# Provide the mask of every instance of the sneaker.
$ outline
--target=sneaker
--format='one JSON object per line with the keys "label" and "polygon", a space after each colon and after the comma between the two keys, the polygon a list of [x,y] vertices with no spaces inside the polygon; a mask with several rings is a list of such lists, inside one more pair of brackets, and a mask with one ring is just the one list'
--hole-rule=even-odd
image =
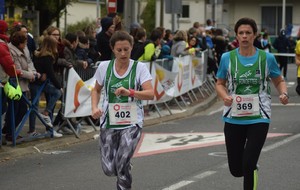
{"label": "sneaker", "polygon": [[48,116],[44,115],[41,113],[39,113],[39,116],[41,116],[47,125],[47,126],[52,127],[53,127],[51,120],[52,119]]}
{"label": "sneaker", "polygon": [[27,133],[29,138],[33,138],[41,135],[41,134],[35,131],[33,132],[29,132]]}
{"label": "sneaker", "polygon": [[53,137],[58,138],[62,137],[63,135],[62,134],[57,132],[54,130],[53,131]]}
{"label": "sneaker", "polygon": [[74,127],[76,132],[79,134],[81,133],[82,125],[79,123]]}
{"label": "sneaker", "polygon": [[73,132],[69,127],[69,126],[66,125],[64,126],[60,129],[63,133],[64,134],[70,135],[74,133]]}

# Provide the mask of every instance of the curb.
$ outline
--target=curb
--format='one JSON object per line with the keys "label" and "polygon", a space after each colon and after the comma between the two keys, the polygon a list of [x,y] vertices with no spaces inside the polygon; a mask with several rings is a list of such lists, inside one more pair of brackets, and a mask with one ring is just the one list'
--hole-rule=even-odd
{"label": "curb", "polygon": [[[90,140],[95,139],[94,136],[99,134],[99,131],[95,131],[88,133],[82,133],[78,139],[73,135],[65,135],[61,138],[46,138],[32,141],[17,145],[16,147],[8,146],[2,146],[0,149],[0,163],[26,155],[40,153],[46,150],[55,149],[64,147],[79,143],[85,142]],[[217,101],[217,96],[215,92],[198,104],[196,103],[186,108],[185,112],[149,119],[144,120],[144,127],[154,125],[173,120],[184,118],[186,117],[202,111],[209,107]]]}

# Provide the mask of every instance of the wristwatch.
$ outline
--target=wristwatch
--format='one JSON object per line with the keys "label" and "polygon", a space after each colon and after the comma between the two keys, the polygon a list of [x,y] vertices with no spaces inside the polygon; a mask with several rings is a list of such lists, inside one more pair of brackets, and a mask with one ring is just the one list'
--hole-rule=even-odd
{"label": "wristwatch", "polygon": [[283,92],[282,94],[285,95],[289,100],[289,96],[287,92]]}

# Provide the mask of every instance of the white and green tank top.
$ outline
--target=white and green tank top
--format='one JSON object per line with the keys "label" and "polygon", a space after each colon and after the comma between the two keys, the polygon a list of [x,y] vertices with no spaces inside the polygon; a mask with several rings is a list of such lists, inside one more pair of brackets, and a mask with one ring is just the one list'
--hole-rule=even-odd
{"label": "white and green tank top", "polygon": [[[270,105],[271,103],[270,90],[267,65],[266,52],[257,49],[258,53],[258,59],[254,63],[245,65],[241,63],[239,59],[236,51],[231,51],[228,72],[228,92],[231,96],[236,97],[246,97],[245,100],[249,97],[255,97],[257,101],[255,105],[257,105],[257,114],[249,114],[241,115],[237,117],[235,113],[236,106],[225,107],[223,114],[223,116],[227,122],[238,124],[246,120],[252,120],[252,122],[256,121],[258,122],[270,119],[271,113]],[[253,101],[247,102],[247,99],[243,105],[239,105],[238,109],[243,109],[247,110],[248,106],[252,108]]]}
{"label": "white and green tank top", "polygon": [[[128,74],[124,78],[120,78],[115,75],[113,71],[114,65],[114,60],[111,60],[109,64],[106,72],[105,85],[105,90],[106,96],[108,103],[126,103],[135,101],[140,109],[141,105],[141,101],[137,100],[132,97],[124,96],[117,96],[114,94],[115,90],[119,88],[119,87],[123,87],[127,89],[133,89],[138,90],[138,88],[140,88],[135,86],[136,76],[137,61],[134,62],[132,67]],[[108,110],[107,108],[105,112],[106,120],[106,128],[123,128],[126,126],[118,125],[110,125],[109,118]]]}

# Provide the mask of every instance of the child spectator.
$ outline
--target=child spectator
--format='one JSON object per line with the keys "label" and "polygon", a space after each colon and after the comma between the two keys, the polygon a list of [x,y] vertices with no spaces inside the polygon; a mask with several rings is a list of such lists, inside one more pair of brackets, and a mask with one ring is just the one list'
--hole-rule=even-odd
{"label": "child spectator", "polygon": [[93,64],[93,60],[91,58],[90,59],[88,55],[89,49],[89,41],[88,37],[84,36],[80,36],[82,37],[79,37],[79,41],[78,45],[76,49],[76,54],[79,60],[82,60],[87,62],[89,66],[92,64]]}

